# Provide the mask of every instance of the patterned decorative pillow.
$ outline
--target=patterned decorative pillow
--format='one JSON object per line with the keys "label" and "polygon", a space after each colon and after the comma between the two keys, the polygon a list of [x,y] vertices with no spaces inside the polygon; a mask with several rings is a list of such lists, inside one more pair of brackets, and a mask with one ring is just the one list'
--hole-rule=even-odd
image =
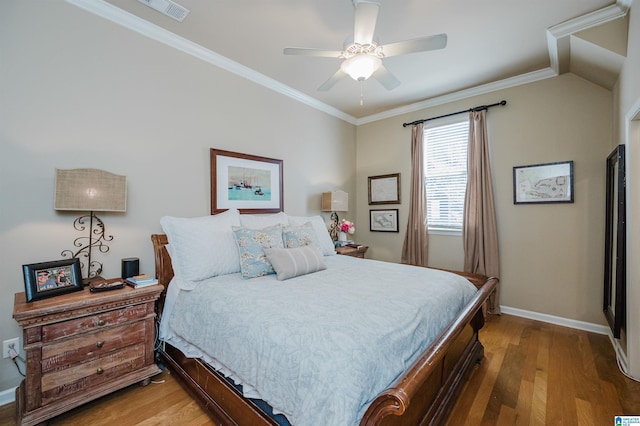
{"label": "patterned decorative pillow", "polygon": [[233,227],[233,231],[240,258],[240,271],[243,278],[247,279],[270,274],[274,274],[275,272],[264,251],[265,248],[283,248],[282,231],[281,225],[277,225],[257,230],[240,227]]}
{"label": "patterned decorative pillow", "polygon": [[327,225],[320,216],[303,217],[295,216],[288,216],[290,226],[299,226],[309,222],[312,224],[319,242],[323,255],[336,255],[334,244],[328,232]]}
{"label": "patterned decorative pillow", "polygon": [[283,242],[285,248],[291,248],[300,247],[308,245],[312,245],[322,251],[315,231],[311,222],[306,222],[305,224],[298,226],[289,226],[283,227]]}
{"label": "patterned decorative pillow", "polygon": [[301,247],[289,248],[270,248],[264,249],[266,256],[276,272],[278,280],[283,280],[323,270],[327,268],[323,255],[319,248],[312,245],[306,245]]}

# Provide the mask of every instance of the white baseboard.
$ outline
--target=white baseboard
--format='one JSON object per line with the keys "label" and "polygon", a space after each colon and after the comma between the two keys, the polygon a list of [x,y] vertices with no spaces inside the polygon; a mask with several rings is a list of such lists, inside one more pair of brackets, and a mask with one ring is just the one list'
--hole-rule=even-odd
{"label": "white baseboard", "polygon": [[544,322],[567,327],[606,335],[610,334],[610,328],[604,325],[597,324],[574,320],[556,316],[534,312],[506,306],[501,306],[501,310],[503,313]]}
{"label": "white baseboard", "polygon": [[[549,323],[606,335],[609,334],[609,328],[605,326],[586,322],[573,320],[556,316],[504,306],[500,306],[503,313],[521,317]],[[0,406],[15,402],[15,388],[0,391]]]}
{"label": "white baseboard", "polygon": [[12,388],[1,391],[0,392],[0,406],[1,406],[12,403],[15,401],[15,392],[16,388]]}

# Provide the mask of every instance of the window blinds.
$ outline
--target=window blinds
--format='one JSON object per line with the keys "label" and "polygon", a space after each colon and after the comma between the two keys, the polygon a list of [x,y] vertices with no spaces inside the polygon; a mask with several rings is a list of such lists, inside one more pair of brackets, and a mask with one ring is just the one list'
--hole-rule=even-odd
{"label": "window blinds", "polygon": [[424,129],[424,151],[425,183],[427,195],[427,207],[428,225],[430,230],[461,231],[463,220],[464,199],[465,195],[467,178],[468,119],[465,118],[452,123],[441,125],[432,125]]}

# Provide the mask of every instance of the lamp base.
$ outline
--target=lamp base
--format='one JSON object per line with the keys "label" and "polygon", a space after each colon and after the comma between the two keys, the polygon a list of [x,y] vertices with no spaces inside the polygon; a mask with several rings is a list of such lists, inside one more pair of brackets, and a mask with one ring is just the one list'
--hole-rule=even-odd
{"label": "lamp base", "polygon": [[330,217],[332,221],[330,226],[329,231],[331,237],[334,242],[338,240],[339,231],[340,227],[339,219],[337,214],[334,210],[334,212],[332,212]]}
{"label": "lamp base", "polygon": [[[108,253],[109,247],[105,242],[113,241],[113,235],[105,235],[105,226],[103,221],[91,211],[89,214],[80,216],[74,220],[74,228],[79,231],[88,231],[88,237],[79,237],[74,240],[73,245],[80,248],[75,252],[68,250],[63,250],[60,254],[64,257],[77,258],[81,259],[81,269],[83,269],[83,275],[86,274],[88,278],[83,278],[83,285],[87,285],[96,279],[103,279],[100,275],[102,271],[102,263],[92,259],[92,248],[96,248],[100,253]],[[87,258],[86,265],[82,258]]]}

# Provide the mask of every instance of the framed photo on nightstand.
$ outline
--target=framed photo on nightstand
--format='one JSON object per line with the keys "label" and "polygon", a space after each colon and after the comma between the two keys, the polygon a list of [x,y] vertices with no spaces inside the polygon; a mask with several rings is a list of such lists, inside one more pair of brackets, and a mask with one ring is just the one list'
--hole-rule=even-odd
{"label": "framed photo on nightstand", "polygon": [[22,265],[25,285],[26,301],[28,302],[60,295],[81,290],[83,289],[80,262],[77,258]]}

